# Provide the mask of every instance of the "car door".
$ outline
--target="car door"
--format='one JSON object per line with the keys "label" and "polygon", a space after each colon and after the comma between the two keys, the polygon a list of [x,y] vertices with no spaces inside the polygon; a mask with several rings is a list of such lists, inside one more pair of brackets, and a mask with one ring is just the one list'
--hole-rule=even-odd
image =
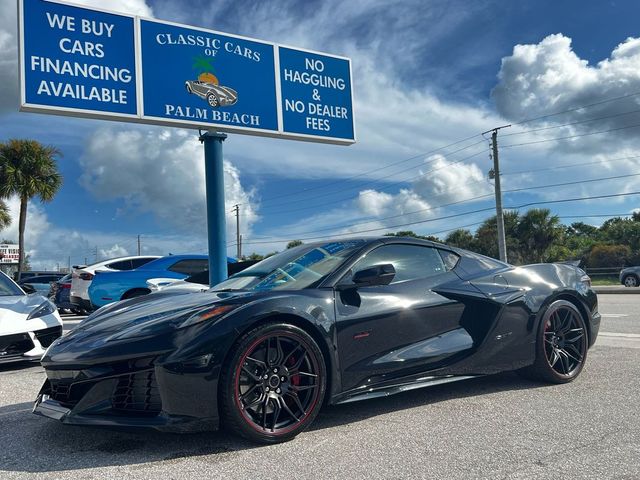
{"label": "car door", "polygon": [[[369,387],[436,368],[452,356],[473,347],[471,337],[460,325],[464,305],[458,301],[440,295],[434,291],[437,286],[458,280],[457,276],[451,269],[456,260],[451,261],[452,252],[444,253],[433,247],[411,244],[393,244],[379,246],[360,259],[339,282],[335,294],[336,322],[343,391],[365,385]],[[390,285],[345,288],[354,272],[381,264],[393,264],[396,274]]]}

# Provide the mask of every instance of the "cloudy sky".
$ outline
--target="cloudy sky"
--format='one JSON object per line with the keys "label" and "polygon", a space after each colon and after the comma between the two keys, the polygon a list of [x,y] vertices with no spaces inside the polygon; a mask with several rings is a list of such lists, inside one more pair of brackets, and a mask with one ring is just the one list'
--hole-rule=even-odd
{"label": "cloudy sky", "polygon": [[[629,213],[640,206],[640,153],[640,30],[637,20],[640,8],[634,0],[600,2],[537,0],[515,2],[468,0],[365,1],[117,0],[74,0],[82,3],[350,57],[352,61],[358,143],[349,147],[231,135],[224,144],[227,208],[239,202],[245,254],[282,249],[289,238],[311,239],[354,232],[377,234],[403,229],[445,237],[448,231],[467,224],[471,230],[491,213],[493,185],[486,177],[491,165],[488,142],[479,133],[511,122],[513,126],[499,132],[505,206],[547,206],[566,223],[579,220],[598,225],[609,215]],[[135,252],[137,235],[141,234],[144,253],[206,252],[203,152],[196,131],[78,119],[18,112],[16,1],[0,0],[0,142],[12,138],[32,138],[58,147],[65,155],[58,161],[65,183],[54,202],[29,204],[26,245],[35,266],[46,268],[93,259],[96,248],[100,258]],[[17,239],[17,201],[9,200],[16,222],[0,234],[2,238]],[[228,213],[229,254],[234,254],[235,217]],[[569,202],[571,198],[625,194],[630,195]]]}

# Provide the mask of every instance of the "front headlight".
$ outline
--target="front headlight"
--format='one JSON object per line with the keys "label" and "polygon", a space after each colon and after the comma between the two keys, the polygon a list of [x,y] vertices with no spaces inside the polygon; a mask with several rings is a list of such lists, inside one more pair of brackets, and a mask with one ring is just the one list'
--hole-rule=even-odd
{"label": "front headlight", "polygon": [[40,305],[34,310],[31,312],[27,318],[27,320],[38,318],[54,313],[56,310],[56,306],[51,302],[47,300]]}
{"label": "front headlight", "polygon": [[223,316],[232,310],[233,310],[240,305],[222,305],[220,306],[216,306],[200,311],[196,313],[191,316],[186,320],[179,325],[178,328],[182,328],[186,327],[207,321],[212,319],[216,319]]}

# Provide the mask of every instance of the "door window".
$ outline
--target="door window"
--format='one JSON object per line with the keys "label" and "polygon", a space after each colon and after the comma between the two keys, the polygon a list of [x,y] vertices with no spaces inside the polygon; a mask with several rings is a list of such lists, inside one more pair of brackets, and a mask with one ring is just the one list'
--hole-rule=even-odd
{"label": "door window", "polygon": [[188,259],[186,260],[181,260],[173,264],[168,270],[190,276],[208,269],[208,259]]}
{"label": "door window", "polygon": [[351,272],[356,272],[363,269],[383,264],[391,264],[395,267],[396,274],[391,284],[399,283],[404,281],[425,278],[437,275],[442,274],[449,270],[445,265],[441,256],[435,248],[416,245],[402,244],[391,244],[389,245],[384,245],[370,252],[363,258],[357,262],[351,270]]}

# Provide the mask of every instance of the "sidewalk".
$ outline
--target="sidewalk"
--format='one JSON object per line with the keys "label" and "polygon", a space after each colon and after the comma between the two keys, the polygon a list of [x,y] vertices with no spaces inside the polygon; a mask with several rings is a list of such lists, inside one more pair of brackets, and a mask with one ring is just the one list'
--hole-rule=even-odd
{"label": "sidewalk", "polygon": [[622,285],[612,285],[600,286],[594,285],[593,288],[594,291],[599,294],[640,294],[640,287],[626,287]]}

